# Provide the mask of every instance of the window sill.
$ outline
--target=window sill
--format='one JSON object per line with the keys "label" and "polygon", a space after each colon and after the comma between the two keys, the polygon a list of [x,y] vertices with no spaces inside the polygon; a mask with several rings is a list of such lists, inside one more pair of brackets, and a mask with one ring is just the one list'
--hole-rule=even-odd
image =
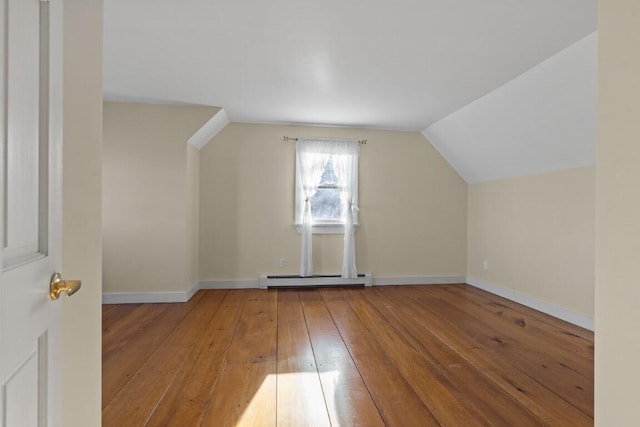
{"label": "window sill", "polygon": [[[312,234],[329,234],[344,235],[344,224],[316,224],[312,226]],[[296,224],[295,226],[299,235],[302,233],[302,224]],[[359,224],[354,224],[354,230],[357,230]]]}

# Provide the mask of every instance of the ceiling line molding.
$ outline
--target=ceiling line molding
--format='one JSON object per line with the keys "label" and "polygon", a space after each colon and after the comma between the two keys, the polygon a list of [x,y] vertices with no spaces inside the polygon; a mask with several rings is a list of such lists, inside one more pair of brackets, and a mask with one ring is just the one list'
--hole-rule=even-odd
{"label": "ceiling line molding", "polygon": [[212,139],[230,123],[228,117],[223,107],[197,131],[188,140],[188,142],[198,149],[201,149]]}

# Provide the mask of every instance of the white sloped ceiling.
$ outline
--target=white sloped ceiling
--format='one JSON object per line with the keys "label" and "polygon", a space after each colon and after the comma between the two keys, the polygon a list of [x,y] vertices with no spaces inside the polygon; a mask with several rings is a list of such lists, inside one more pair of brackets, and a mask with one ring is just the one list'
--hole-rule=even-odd
{"label": "white sloped ceiling", "polygon": [[498,88],[423,130],[423,134],[442,154],[467,182],[474,183],[510,177],[527,175],[587,165],[595,163],[596,128],[596,64],[597,34],[594,32]]}

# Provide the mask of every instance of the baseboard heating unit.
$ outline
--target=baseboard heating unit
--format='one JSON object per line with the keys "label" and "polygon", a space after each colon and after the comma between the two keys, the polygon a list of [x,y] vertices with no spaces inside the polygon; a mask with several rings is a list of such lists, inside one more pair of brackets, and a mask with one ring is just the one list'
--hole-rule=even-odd
{"label": "baseboard heating unit", "polygon": [[359,274],[357,278],[342,278],[341,275],[315,275],[307,277],[302,277],[298,275],[273,275],[261,274],[259,282],[260,289],[287,288],[318,287],[357,287],[372,286],[372,277],[370,273]]}

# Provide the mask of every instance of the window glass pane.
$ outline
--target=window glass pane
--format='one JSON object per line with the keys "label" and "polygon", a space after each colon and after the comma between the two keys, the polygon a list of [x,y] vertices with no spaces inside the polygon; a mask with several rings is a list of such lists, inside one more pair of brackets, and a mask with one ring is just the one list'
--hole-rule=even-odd
{"label": "window glass pane", "polygon": [[331,188],[319,188],[310,200],[312,217],[314,221],[340,221],[342,214],[342,207],[340,197],[340,189],[336,187]]}
{"label": "window glass pane", "polygon": [[335,173],[332,155],[326,161],[318,188],[310,200],[311,206],[311,212],[314,222],[321,221],[340,221],[342,216],[341,191],[339,185],[338,178]]}

